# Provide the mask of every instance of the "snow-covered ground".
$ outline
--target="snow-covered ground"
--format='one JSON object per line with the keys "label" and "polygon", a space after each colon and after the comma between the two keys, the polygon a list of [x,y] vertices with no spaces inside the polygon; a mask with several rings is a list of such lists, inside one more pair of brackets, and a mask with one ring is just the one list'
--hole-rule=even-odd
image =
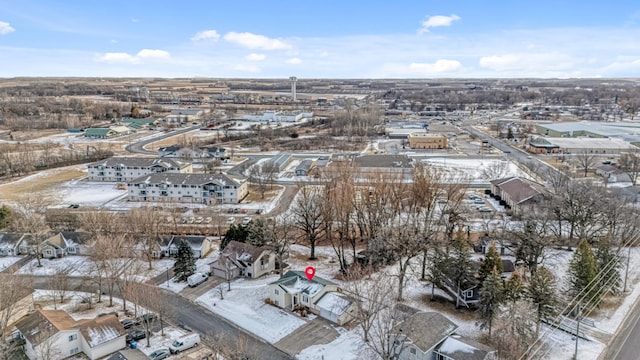
{"label": "snow-covered ground", "polygon": [[[212,246],[212,250],[208,257],[196,260],[196,272],[209,273],[210,271],[210,263],[216,260],[219,256],[218,248],[219,243],[214,243]],[[158,286],[165,289],[178,293],[188,286],[186,281],[179,282],[175,281],[175,278],[168,279],[170,280],[162,283]]]}
{"label": "snow-covered ground", "polygon": [[5,257],[0,257],[0,271],[1,271],[9,267],[21,259],[21,257],[12,256],[9,256]]}
{"label": "snow-covered ground", "polygon": [[231,291],[224,291],[224,301],[219,298],[218,290],[213,289],[196,299],[197,303],[237,324],[246,330],[262,338],[270,343],[274,343],[281,339],[306,323],[301,317],[265,303],[265,299],[268,298],[268,284],[278,279],[278,276],[268,276],[257,280],[238,279],[231,282]]}
{"label": "snow-covered ground", "polygon": [[[87,276],[92,272],[93,264],[90,258],[85,256],[67,256],[62,258],[46,259],[41,259],[42,266],[38,267],[37,259],[35,259],[26,264],[18,270],[17,274],[46,275],[54,275],[62,271],[67,272],[69,276]],[[171,259],[160,259],[153,261],[153,269],[148,271],[148,265],[145,261],[138,260],[137,267],[141,270],[137,275],[138,281],[145,281],[161,274],[173,266],[175,260]]]}
{"label": "snow-covered ground", "polygon": [[63,204],[78,204],[82,206],[93,206],[97,207],[102,206],[111,201],[126,196],[128,191],[116,189],[115,183],[95,182],[85,181],[76,179],[63,184],[57,193],[62,199]]}
{"label": "snow-covered ground", "polygon": [[464,159],[444,157],[435,157],[423,160],[423,161],[432,165],[439,167],[453,175],[462,176],[469,179],[473,182],[482,181],[488,181],[496,178],[512,176],[518,176],[528,178],[530,177],[524,172],[513,162],[499,159]]}
{"label": "snow-covered ground", "polygon": [[333,341],[327,344],[315,345],[302,350],[296,357],[296,359],[303,360],[322,360],[326,359],[345,360],[357,360],[363,358],[362,351],[365,346],[358,328],[348,331],[342,328],[337,328],[341,333],[339,337]]}

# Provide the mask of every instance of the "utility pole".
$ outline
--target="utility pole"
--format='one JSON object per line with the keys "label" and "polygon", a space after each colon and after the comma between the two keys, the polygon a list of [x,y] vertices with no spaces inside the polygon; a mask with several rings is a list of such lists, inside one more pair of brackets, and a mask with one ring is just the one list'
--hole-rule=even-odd
{"label": "utility pole", "polygon": [[631,246],[628,246],[628,253],[626,266],[625,271],[624,284],[623,288],[623,292],[625,292],[626,294],[627,288],[627,281],[629,268],[630,258]]}
{"label": "utility pole", "polygon": [[579,332],[580,328],[580,316],[581,318],[580,311],[580,303],[578,303],[577,306],[577,315],[576,319],[577,323],[576,330],[576,338],[574,355],[573,359],[576,360],[579,358],[577,357],[578,351]]}

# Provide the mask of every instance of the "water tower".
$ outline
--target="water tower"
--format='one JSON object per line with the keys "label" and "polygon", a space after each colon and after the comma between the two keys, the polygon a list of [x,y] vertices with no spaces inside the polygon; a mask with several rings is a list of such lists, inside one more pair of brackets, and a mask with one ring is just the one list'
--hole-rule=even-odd
{"label": "water tower", "polygon": [[289,78],[291,85],[291,94],[293,102],[296,102],[296,89],[297,77],[292,76]]}

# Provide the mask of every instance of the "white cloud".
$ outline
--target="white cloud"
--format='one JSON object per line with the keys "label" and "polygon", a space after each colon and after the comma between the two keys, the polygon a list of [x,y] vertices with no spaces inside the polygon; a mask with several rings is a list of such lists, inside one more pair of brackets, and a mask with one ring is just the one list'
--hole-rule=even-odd
{"label": "white cloud", "polygon": [[224,35],[224,39],[229,42],[237,44],[245,47],[251,49],[278,50],[291,49],[291,45],[279,39],[274,39],[261,35],[245,32],[242,33],[230,32]]}
{"label": "white cloud", "polygon": [[251,53],[245,57],[246,60],[253,61],[261,61],[265,59],[267,55],[255,53]]}
{"label": "white cloud", "polygon": [[192,41],[198,41],[207,40],[216,41],[220,38],[220,34],[215,30],[205,30],[197,33],[192,37],[191,38]]}
{"label": "white cloud", "polygon": [[115,44],[119,42],[118,41],[114,39],[111,39],[110,42],[111,44]]}
{"label": "white cloud", "polygon": [[261,72],[261,68],[257,67],[259,66],[251,65],[237,64],[232,67],[233,70],[235,70],[243,72],[253,73],[257,73]]}
{"label": "white cloud", "polygon": [[136,55],[132,55],[127,53],[119,52],[106,53],[96,57],[96,60],[100,62],[115,63],[121,63],[138,64],[145,60],[158,60],[166,59],[170,58],[170,53],[163,50],[144,49],[139,51]]}
{"label": "white cloud", "polygon": [[302,60],[296,57],[290,59],[289,58],[286,62],[290,64],[295,64],[293,65],[301,64],[302,62]]}
{"label": "white cloud", "polygon": [[7,22],[0,21],[0,35],[3,35],[8,34],[15,31],[15,28],[14,28]]}
{"label": "white cloud", "polygon": [[127,53],[106,53],[97,57],[97,61],[101,62],[114,63],[127,63],[136,64],[140,62],[140,59]]}
{"label": "white cloud", "polygon": [[139,58],[144,59],[166,59],[170,58],[170,53],[166,51],[162,50],[148,49],[144,49],[140,51],[139,51],[137,55],[135,55]]}
{"label": "white cloud", "polygon": [[440,59],[432,63],[411,63],[409,66],[409,71],[416,74],[421,74],[425,75],[434,74],[439,74],[450,73],[458,71],[462,68],[462,64],[456,60]]}
{"label": "white cloud", "polygon": [[419,33],[423,33],[431,31],[429,29],[433,27],[441,27],[446,26],[446,27],[450,26],[453,22],[462,19],[458,16],[454,14],[448,16],[441,15],[431,16],[422,22],[422,26],[419,30]]}

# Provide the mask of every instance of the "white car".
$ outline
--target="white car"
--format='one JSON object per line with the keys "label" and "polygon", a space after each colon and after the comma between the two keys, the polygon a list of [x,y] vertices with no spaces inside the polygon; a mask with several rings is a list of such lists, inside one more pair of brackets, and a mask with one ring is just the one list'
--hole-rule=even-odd
{"label": "white car", "polygon": [[235,218],[233,217],[229,217],[226,222],[227,225],[231,225],[235,223]]}
{"label": "white car", "polygon": [[251,218],[249,217],[244,217],[242,221],[242,226],[246,226],[251,222]]}

